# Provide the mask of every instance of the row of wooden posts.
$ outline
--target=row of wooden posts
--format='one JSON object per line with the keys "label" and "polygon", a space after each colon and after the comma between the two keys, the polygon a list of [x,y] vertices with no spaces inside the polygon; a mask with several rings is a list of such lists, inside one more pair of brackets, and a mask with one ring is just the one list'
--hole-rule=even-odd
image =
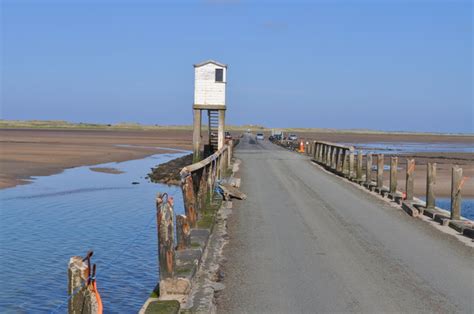
{"label": "row of wooden posts", "polygon": [[[383,195],[388,195],[394,199],[402,199],[408,201],[414,201],[414,183],[415,159],[409,157],[406,161],[406,178],[405,195],[397,190],[397,174],[399,157],[394,156],[390,157],[390,176],[388,188],[384,186],[383,179],[384,167],[385,163],[383,154],[377,154],[376,171],[376,181],[372,181],[372,172],[373,156],[370,152],[365,155],[365,179],[363,176],[363,162],[364,154],[359,150],[355,155],[354,147],[321,141],[314,141],[306,143],[305,152],[312,157],[317,162],[334,172],[362,184],[368,188],[377,192]],[[461,220],[461,191],[464,181],[462,168],[456,165],[452,167],[451,211],[451,220]],[[427,163],[426,208],[435,209],[436,163]]]}
{"label": "row of wooden posts", "polygon": [[[200,213],[207,205],[206,203],[213,198],[217,182],[226,176],[226,173],[231,164],[233,153],[234,141],[228,141],[222,148],[207,158],[203,160],[183,168],[181,172],[181,184],[185,211],[185,215],[176,215],[176,224],[174,223],[174,208],[173,199],[165,194],[158,194],[156,201],[157,215],[157,224],[160,273],[160,282],[164,280],[174,278],[175,270],[175,251],[187,249],[191,247],[191,229],[196,228]],[[176,225],[176,246],[174,236],[175,226]]]}

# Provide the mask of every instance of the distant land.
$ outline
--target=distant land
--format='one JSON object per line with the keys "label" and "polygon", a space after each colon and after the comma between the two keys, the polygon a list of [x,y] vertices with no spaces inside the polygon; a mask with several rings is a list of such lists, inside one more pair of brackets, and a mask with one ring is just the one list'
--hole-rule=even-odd
{"label": "distant land", "polygon": [[[126,122],[106,124],[82,122],[77,123],[60,120],[8,120],[0,119],[0,129],[13,129],[17,128],[30,129],[45,129],[98,130],[186,130],[192,130],[192,125],[148,125],[130,122]],[[241,131],[250,130],[253,132],[259,131],[264,132],[269,132],[273,129],[278,129],[285,132],[310,133],[333,133],[331,132],[346,133],[377,134],[396,134],[419,135],[439,135],[462,136],[473,136],[474,133],[449,133],[431,132],[399,131],[390,131],[363,129],[342,129],[320,128],[287,128],[269,127],[258,125],[243,125],[239,126],[233,125],[227,125],[226,129],[230,131]],[[203,129],[206,129],[205,120],[203,123]]]}

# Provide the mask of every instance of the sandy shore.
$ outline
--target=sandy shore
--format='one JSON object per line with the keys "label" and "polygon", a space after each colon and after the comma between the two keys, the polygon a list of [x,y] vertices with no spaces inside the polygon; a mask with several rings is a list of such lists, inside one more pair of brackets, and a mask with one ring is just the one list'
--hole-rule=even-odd
{"label": "sandy shore", "polygon": [[[415,172],[415,193],[417,197],[424,197],[426,193],[426,165],[428,162],[433,163],[437,163],[437,179],[435,192],[438,197],[449,197],[451,189],[451,169],[453,165],[458,165],[463,168],[463,174],[467,179],[463,187],[462,194],[465,197],[474,198],[474,153],[454,153],[424,152],[422,153],[416,153],[399,155],[399,165],[402,169],[398,173],[398,186],[399,190],[404,191],[405,187],[405,167],[407,158],[415,158],[416,165]],[[348,133],[325,133],[297,133],[300,138],[334,142],[351,143],[361,143],[384,142],[389,146],[391,142],[395,143],[404,142],[429,143],[433,144],[438,143],[456,143],[473,145],[474,141],[474,136],[435,135],[429,134],[370,134]],[[390,150],[385,155],[385,164],[390,165]],[[389,176],[388,171],[385,171],[384,179],[385,185],[388,185]],[[373,163],[376,164],[376,157],[374,156]],[[374,178],[375,180],[375,173],[373,173]]]}
{"label": "sandy shore", "polygon": [[[23,129],[0,129],[0,189],[28,183],[32,176],[42,176],[58,173],[65,169],[79,166],[92,165],[109,162],[117,162],[142,158],[154,154],[171,152],[167,150],[160,150],[151,147],[162,147],[182,149],[191,149],[192,141],[192,135],[190,131],[171,130],[149,131],[125,131],[65,130]],[[133,145],[136,147],[126,147],[117,145]]]}
{"label": "sandy shore", "polygon": [[[61,172],[63,169],[80,166],[137,159],[158,153],[170,152],[147,147],[163,147],[183,149],[191,149],[192,141],[192,132],[188,130],[149,130],[145,131],[133,130],[55,130],[33,129],[0,129],[0,189],[26,183],[34,176],[48,175]],[[398,165],[404,169],[399,171],[399,189],[403,191],[405,184],[404,166],[407,157],[414,157],[417,165],[416,169],[415,194],[420,197],[425,196],[426,182],[426,162],[434,162],[438,163],[436,192],[439,197],[446,197],[450,195],[451,181],[451,166],[455,164],[460,165],[464,171],[464,176],[468,177],[463,189],[463,196],[474,198],[474,153],[417,153],[400,157]],[[334,132],[332,133],[322,132],[320,133],[297,133],[300,138],[348,143],[393,142],[450,143],[474,143],[474,136],[415,135],[409,134],[371,134]],[[385,164],[389,164],[389,152],[385,156]],[[385,175],[388,186],[388,170]],[[128,147],[119,145],[134,145],[134,147]]]}

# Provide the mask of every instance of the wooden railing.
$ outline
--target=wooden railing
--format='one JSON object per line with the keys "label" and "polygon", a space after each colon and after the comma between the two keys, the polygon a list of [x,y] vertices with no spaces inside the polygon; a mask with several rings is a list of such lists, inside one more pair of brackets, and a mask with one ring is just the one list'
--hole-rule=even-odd
{"label": "wooden railing", "polygon": [[228,170],[233,154],[234,141],[230,140],[219,150],[212,155],[201,161],[185,167],[181,171],[181,185],[183,193],[183,198],[186,216],[192,228],[196,227],[196,223],[198,218],[198,211],[205,207],[207,198],[212,197],[214,192],[216,181],[222,179]]}
{"label": "wooden railing", "polygon": [[[471,238],[474,238],[474,225],[472,221],[461,217],[461,191],[464,183],[468,178],[463,176],[463,169],[456,165],[452,166],[451,206],[450,213],[436,207],[435,187],[436,181],[436,163],[427,163],[426,190],[426,202],[422,202],[414,197],[415,165],[415,158],[406,158],[405,192],[399,191],[397,185],[398,157],[393,155],[390,159],[390,169],[388,186],[384,186],[384,176],[385,160],[383,154],[375,154],[376,162],[373,167],[373,154],[369,153],[364,154],[359,150],[355,155],[354,147],[334,143],[319,141],[312,141],[305,144],[305,152],[316,162],[331,171],[363,186],[370,190],[399,203],[406,212],[413,216],[425,215],[444,225],[448,225],[459,232]],[[375,179],[373,171],[375,167]]]}
{"label": "wooden railing", "polygon": [[331,170],[339,174],[345,175],[349,177],[354,174],[354,147],[329,142],[319,141],[314,141],[306,145],[306,150],[307,154],[312,156],[316,161],[324,165]]}

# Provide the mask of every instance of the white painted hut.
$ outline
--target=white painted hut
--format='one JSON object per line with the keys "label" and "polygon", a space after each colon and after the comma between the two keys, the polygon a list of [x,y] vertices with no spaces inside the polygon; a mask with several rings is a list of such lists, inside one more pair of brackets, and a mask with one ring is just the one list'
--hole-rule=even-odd
{"label": "white painted hut", "polygon": [[220,110],[225,109],[227,72],[227,65],[218,62],[213,60],[208,60],[194,65],[195,71],[195,82],[194,105],[194,109],[215,109]]}

